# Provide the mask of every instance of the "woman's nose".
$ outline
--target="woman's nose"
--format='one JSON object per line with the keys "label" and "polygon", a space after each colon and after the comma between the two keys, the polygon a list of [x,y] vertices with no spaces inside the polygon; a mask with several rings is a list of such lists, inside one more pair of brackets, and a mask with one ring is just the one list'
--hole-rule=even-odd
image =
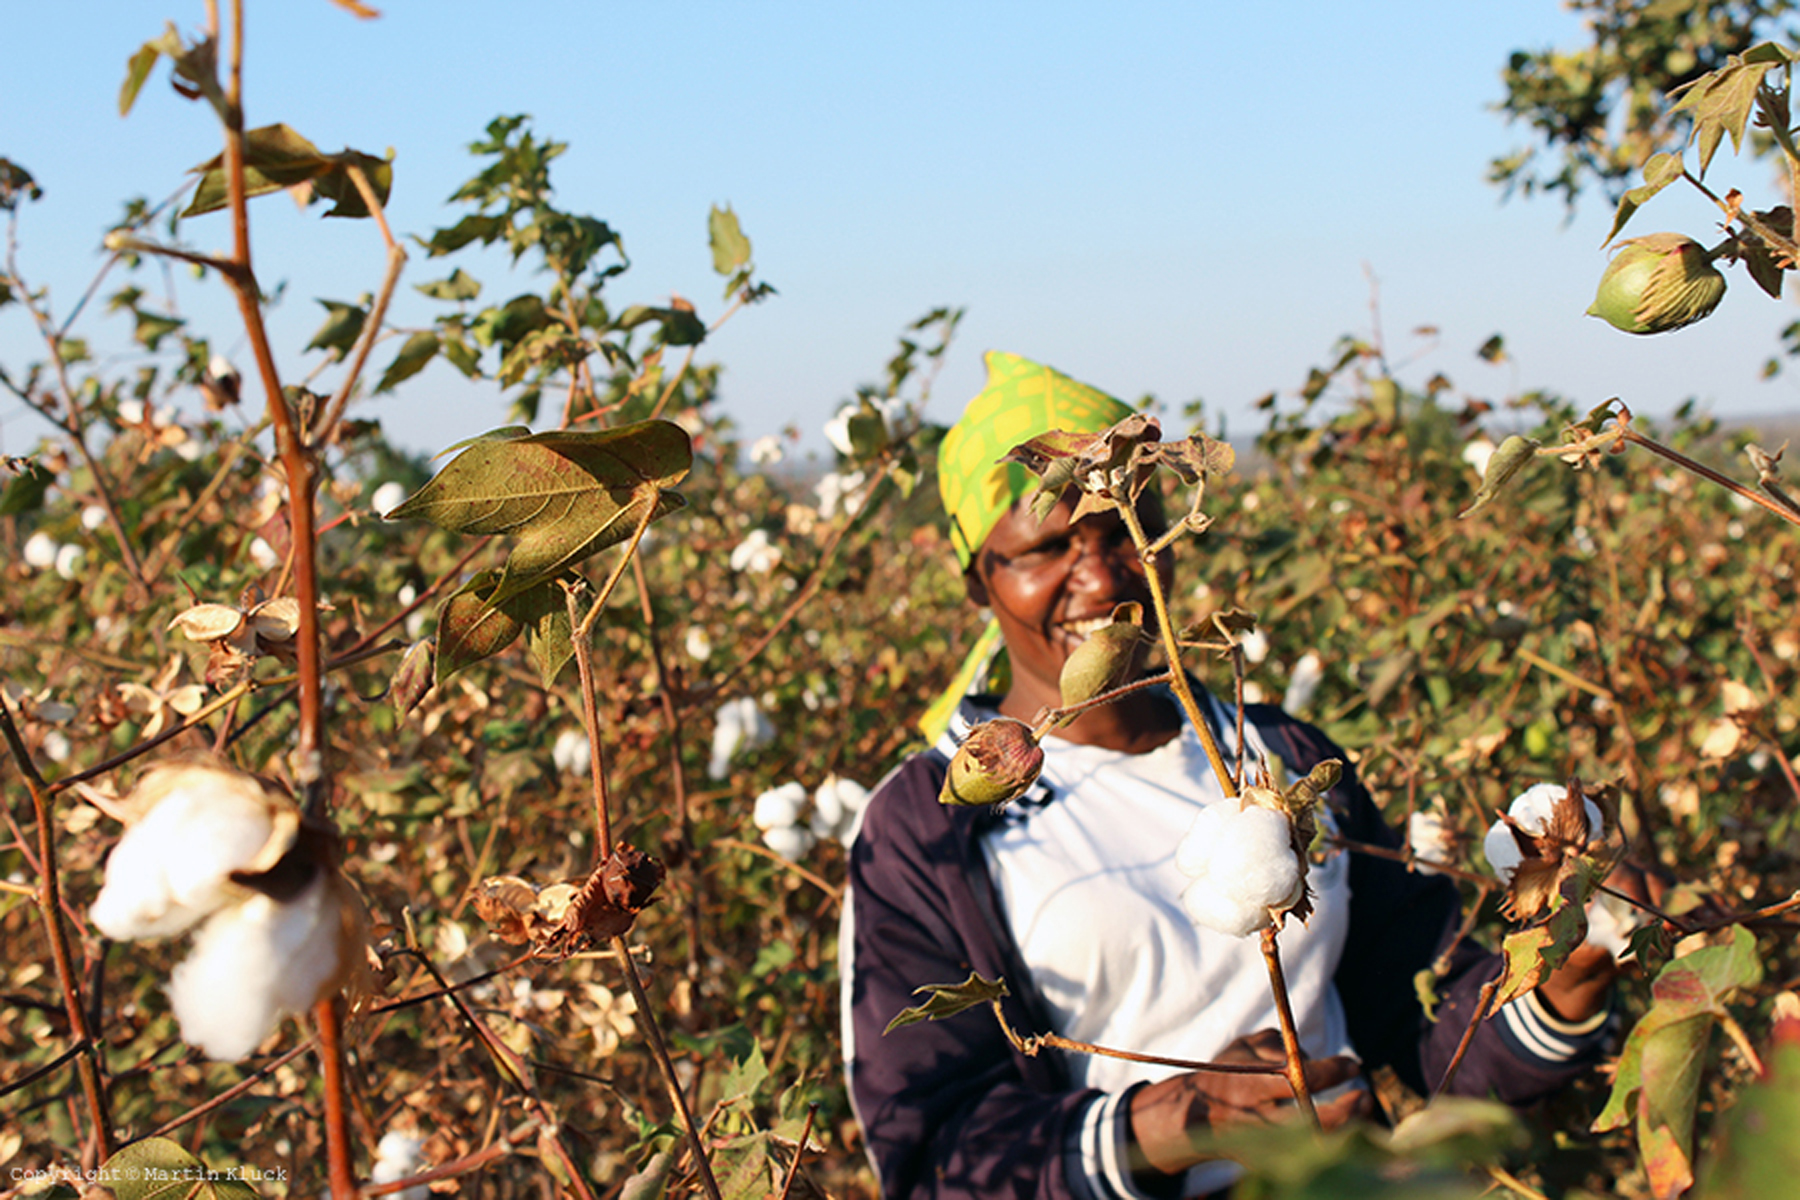
{"label": "woman's nose", "polygon": [[1135,571],[1137,558],[1135,547],[1128,541],[1120,541],[1110,536],[1096,536],[1078,539],[1076,543],[1077,557],[1070,569],[1070,583],[1074,586],[1098,589],[1113,589]]}

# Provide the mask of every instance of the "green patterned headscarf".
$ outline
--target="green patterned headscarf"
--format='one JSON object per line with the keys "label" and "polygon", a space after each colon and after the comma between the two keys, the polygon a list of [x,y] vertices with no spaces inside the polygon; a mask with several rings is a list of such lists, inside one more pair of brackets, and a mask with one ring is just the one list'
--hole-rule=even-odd
{"label": "green patterned headscarf", "polygon": [[965,569],[999,520],[1033,485],[1033,477],[1021,464],[998,462],[1013,446],[1050,431],[1098,432],[1131,415],[1133,410],[1118,400],[1053,369],[1012,354],[991,350],[985,357],[989,380],[945,437],[939,451],[938,474],[941,497],[950,522],[950,537],[961,564]]}

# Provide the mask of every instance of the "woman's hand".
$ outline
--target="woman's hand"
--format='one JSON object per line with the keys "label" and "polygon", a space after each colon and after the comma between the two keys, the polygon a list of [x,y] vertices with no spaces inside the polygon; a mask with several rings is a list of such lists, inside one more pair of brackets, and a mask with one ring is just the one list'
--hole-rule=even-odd
{"label": "woman's hand", "polygon": [[[1230,1074],[1197,1070],[1140,1088],[1131,1096],[1132,1170],[1145,1178],[1174,1175],[1212,1156],[1196,1149],[1196,1134],[1248,1123],[1269,1123],[1289,1119],[1299,1111],[1284,1074]],[[1284,1063],[1285,1057],[1280,1033],[1269,1028],[1236,1040],[1215,1059],[1220,1062]],[[1347,1055],[1305,1062],[1306,1076],[1310,1090],[1316,1095],[1357,1078],[1361,1063]],[[1373,1100],[1367,1088],[1357,1088],[1317,1106],[1321,1122],[1329,1129],[1372,1111]]]}

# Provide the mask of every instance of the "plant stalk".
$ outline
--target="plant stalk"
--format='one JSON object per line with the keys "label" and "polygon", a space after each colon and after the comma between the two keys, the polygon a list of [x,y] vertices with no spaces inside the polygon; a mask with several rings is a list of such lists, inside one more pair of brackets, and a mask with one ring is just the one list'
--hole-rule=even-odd
{"label": "plant stalk", "polygon": [[1275,998],[1286,1059],[1284,1073],[1293,1091],[1298,1107],[1315,1129],[1322,1128],[1305,1075],[1304,1055],[1299,1042],[1277,941],[1278,927],[1272,926],[1262,931],[1261,939],[1263,956],[1269,972],[1272,991]]}

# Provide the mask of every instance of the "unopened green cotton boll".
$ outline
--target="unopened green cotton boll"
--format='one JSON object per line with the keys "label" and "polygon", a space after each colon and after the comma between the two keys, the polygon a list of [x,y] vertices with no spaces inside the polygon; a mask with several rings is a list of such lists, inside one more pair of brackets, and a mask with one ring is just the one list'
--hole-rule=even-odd
{"label": "unopened green cotton boll", "polygon": [[[1062,705],[1069,706],[1082,704],[1129,681],[1137,663],[1142,645],[1142,629],[1130,616],[1136,615],[1134,610],[1131,614],[1116,614],[1112,623],[1093,631],[1065,660],[1059,679]],[[1137,606],[1120,606],[1136,610]]]}
{"label": "unopened green cotton boll", "polygon": [[1705,318],[1715,309],[1726,291],[1726,281],[1703,246],[1682,234],[1660,233],[1623,241],[1606,269],[1588,314],[1600,317],[1624,332],[1650,334],[1672,331]]}

